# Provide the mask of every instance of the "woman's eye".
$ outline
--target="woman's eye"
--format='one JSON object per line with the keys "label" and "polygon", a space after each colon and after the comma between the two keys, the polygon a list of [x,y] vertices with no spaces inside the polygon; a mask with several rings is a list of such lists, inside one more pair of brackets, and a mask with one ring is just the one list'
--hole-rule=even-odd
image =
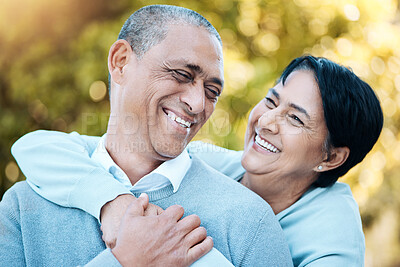
{"label": "woman's eye", "polygon": [[187,72],[182,70],[172,70],[172,71],[174,78],[180,82],[191,82],[193,79],[190,73]]}
{"label": "woman's eye", "polygon": [[267,97],[265,97],[265,102],[267,107],[271,109],[276,108],[276,104],[271,98]]}
{"label": "woman's eye", "polygon": [[304,124],[301,119],[296,116],[297,115],[292,114],[290,115],[289,116],[294,123],[298,125],[304,125]]}

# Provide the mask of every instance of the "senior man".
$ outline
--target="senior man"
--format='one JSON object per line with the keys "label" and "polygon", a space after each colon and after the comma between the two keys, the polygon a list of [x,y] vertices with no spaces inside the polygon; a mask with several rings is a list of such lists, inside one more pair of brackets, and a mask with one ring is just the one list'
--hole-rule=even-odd
{"label": "senior man", "polygon": [[[30,182],[36,193],[24,182],[16,184],[5,194],[0,206],[0,262],[6,266],[27,265],[63,266],[84,264],[118,266],[165,265],[188,266],[211,249],[212,242],[207,233],[213,238],[215,248],[198,261],[210,265],[217,264],[227,259],[236,266],[291,266],[291,257],[281,229],[270,207],[259,197],[245,188],[209,168],[197,158],[188,154],[185,147],[210,116],[223,89],[223,65],[221,40],[217,32],[209,22],[196,12],[181,7],[156,5],[144,7],[131,15],[122,28],[118,39],[110,48],[108,62],[110,77],[110,118],[106,134],[101,139],[93,138],[97,146],[94,150],[89,147],[88,152],[98,165],[86,170],[76,169],[78,175],[71,182],[71,187],[89,187],[84,177],[104,167],[117,180],[137,196],[141,193],[148,193],[135,200],[126,213],[120,228],[115,247],[111,250],[105,247],[96,218],[80,210],[68,207],[62,207],[40,197],[41,189],[35,186],[35,174],[28,175]],[[36,145],[34,139],[42,132],[36,132],[22,138],[13,148],[13,153],[24,172],[29,168],[29,162],[20,161],[26,149]],[[152,203],[166,210],[159,215],[144,216],[148,203],[147,194]],[[68,165],[53,171],[55,181],[67,169],[77,167]],[[180,220],[184,211],[173,204],[182,204],[186,214],[197,214],[200,218],[202,227],[197,216],[189,215]],[[111,192],[105,196],[110,201],[116,197],[115,192]],[[99,218],[99,208],[91,214]],[[99,177],[106,184],[113,180]],[[84,159],[77,155],[77,162]],[[52,200],[51,194],[43,195]],[[57,203],[66,206],[71,203]]]}

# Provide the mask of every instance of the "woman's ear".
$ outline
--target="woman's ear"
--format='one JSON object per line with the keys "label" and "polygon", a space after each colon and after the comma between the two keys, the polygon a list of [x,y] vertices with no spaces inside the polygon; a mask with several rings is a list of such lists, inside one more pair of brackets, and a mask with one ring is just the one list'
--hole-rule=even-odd
{"label": "woman's ear", "polygon": [[124,72],[124,68],[132,58],[133,52],[132,54],[132,49],[130,45],[126,40],[121,39],[114,42],[109,51],[108,60],[108,67],[112,82],[119,84],[121,83]]}
{"label": "woman's ear", "polygon": [[343,164],[347,159],[350,153],[350,149],[347,147],[336,147],[329,150],[330,154],[327,158],[327,159],[322,162],[317,166],[313,169],[315,170],[313,171],[322,172],[330,170],[337,168]]}

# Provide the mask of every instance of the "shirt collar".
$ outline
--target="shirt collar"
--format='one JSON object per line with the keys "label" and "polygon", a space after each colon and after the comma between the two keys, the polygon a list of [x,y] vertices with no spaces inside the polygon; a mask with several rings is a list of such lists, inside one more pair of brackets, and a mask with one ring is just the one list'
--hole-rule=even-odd
{"label": "shirt collar", "polygon": [[161,175],[165,177],[170,181],[173,186],[174,194],[178,190],[181,183],[183,179],[191,165],[191,159],[188,152],[185,148],[180,155],[170,160],[166,161],[159,166],[154,170],[143,178],[149,175],[153,174],[157,174]]}
{"label": "shirt collar", "polygon": [[[189,169],[191,165],[191,159],[187,150],[185,148],[180,155],[173,159],[164,162],[154,170],[140,179],[134,186],[140,184],[144,179],[148,180],[152,176],[157,174],[167,178],[172,185],[174,193],[178,190],[181,183],[184,177]],[[113,175],[116,179],[122,183],[127,186],[132,187],[132,185],[128,177],[125,173],[113,160],[106,149],[105,145],[106,139],[106,133],[101,138],[96,148],[91,157],[92,159],[96,161],[107,171]]]}

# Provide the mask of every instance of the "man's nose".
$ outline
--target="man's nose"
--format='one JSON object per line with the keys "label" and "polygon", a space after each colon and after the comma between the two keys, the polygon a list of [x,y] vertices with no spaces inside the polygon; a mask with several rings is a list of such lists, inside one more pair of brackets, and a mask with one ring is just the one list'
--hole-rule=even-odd
{"label": "man's nose", "polygon": [[258,126],[259,128],[267,131],[273,134],[277,134],[279,131],[279,122],[282,115],[272,111],[266,111],[268,112],[264,112],[262,116],[258,119]]}
{"label": "man's nose", "polygon": [[186,88],[185,92],[182,93],[180,99],[186,106],[189,113],[197,114],[203,112],[205,107],[205,92],[202,84],[198,82],[193,84],[192,84]]}

